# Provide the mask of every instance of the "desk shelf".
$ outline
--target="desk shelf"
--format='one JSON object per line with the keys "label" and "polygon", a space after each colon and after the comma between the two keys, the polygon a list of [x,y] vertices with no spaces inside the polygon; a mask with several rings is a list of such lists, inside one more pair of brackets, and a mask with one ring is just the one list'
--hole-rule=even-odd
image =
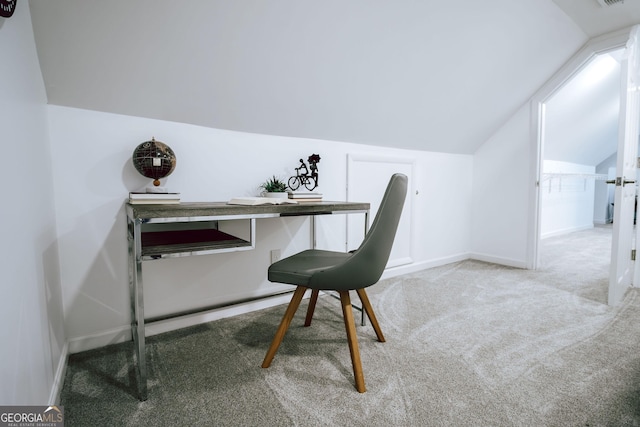
{"label": "desk shelf", "polygon": [[150,231],[141,233],[142,249],[141,255],[143,260],[148,260],[172,257],[176,257],[196,255],[234,250],[252,249],[253,246],[251,242],[223,232],[216,229],[198,229],[192,230]]}

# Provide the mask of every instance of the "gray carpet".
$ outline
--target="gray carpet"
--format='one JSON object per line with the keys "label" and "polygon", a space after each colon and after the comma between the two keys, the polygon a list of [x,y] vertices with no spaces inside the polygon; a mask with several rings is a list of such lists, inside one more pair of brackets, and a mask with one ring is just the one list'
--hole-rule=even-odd
{"label": "gray carpet", "polygon": [[67,426],[174,426],[178,425],[255,426],[640,426],[640,293],[632,288],[619,308],[604,304],[601,282],[589,280],[584,289],[576,282],[582,268],[576,262],[564,270],[550,263],[540,271],[526,271],[473,261],[466,261],[383,281],[368,291],[388,342],[378,343],[371,326],[357,327],[367,392],[360,395],[355,389],[339,302],[327,296],[320,298],[312,326],[304,329],[304,301],[270,368],[259,367],[285,308],[281,306],[148,338],[149,400],[140,403],[136,397],[131,342],[73,355],[70,359],[62,394]]}
{"label": "gray carpet", "polygon": [[612,224],[600,225],[593,228],[564,235],[543,239],[541,243],[537,280],[548,283],[561,289],[594,301],[606,303],[608,296],[608,286],[612,239]]}

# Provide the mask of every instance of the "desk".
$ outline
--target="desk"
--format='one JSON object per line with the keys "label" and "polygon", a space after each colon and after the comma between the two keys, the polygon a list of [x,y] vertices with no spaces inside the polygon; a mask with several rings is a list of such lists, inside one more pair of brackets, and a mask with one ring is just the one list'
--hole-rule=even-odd
{"label": "desk", "polygon": [[[144,315],[142,262],[172,257],[178,257],[248,250],[255,248],[255,235],[256,219],[292,216],[311,216],[312,246],[316,246],[315,229],[315,215],[365,213],[365,233],[368,227],[370,203],[364,203],[323,201],[316,203],[308,203],[249,206],[229,205],[224,202],[147,205],[126,203],[125,208],[127,218],[129,265],[129,281],[131,301],[131,327],[137,363],[138,389],[141,400],[147,400],[147,370],[145,350],[145,324],[193,313],[212,309],[217,307],[208,307],[187,313],[182,312],[153,319],[145,319]],[[220,221],[247,220],[249,228],[249,238],[242,238],[219,230]],[[190,225],[185,229],[181,229],[178,225]]]}

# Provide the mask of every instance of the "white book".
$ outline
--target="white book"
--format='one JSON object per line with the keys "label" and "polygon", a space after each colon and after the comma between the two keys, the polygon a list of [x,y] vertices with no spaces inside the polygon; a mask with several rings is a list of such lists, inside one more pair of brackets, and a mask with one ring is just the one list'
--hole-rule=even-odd
{"label": "white book", "polygon": [[271,204],[275,205],[282,204],[296,204],[296,201],[285,198],[279,198],[257,197],[235,197],[228,201],[228,204],[235,205],[248,205],[252,206],[259,205]]}
{"label": "white book", "polygon": [[294,200],[300,203],[318,203],[323,201],[323,199],[321,198],[308,198],[304,199],[302,198],[298,198]]}
{"label": "white book", "polygon": [[181,200],[177,199],[140,199],[142,200],[136,199],[131,199],[130,198],[129,203],[133,205],[142,204],[179,204]]}
{"label": "white book", "polygon": [[317,192],[295,192],[289,191],[288,193],[288,197],[292,199],[300,198],[311,199],[315,199],[322,198],[324,194]]}

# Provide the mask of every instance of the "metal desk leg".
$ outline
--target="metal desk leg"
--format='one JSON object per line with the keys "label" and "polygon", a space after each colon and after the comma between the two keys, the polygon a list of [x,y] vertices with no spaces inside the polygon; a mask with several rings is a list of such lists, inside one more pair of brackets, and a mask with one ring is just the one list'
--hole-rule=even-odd
{"label": "metal desk leg", "polygon": [[134,345],[137,369],[138,389],[140,401],[146,401],[148,396],[147,389],[147,372],[145,346],[145,334],[144,315],[143,294],[141,248],[141,224],[137,219],[133,223],[129,222],[129,234],[128,238],[129,248],[129,270],[131,305],[131,328]]}
{"label": "metal desk leg", "polygon": [[369,213],[368,209],[365,213],[365,224],[364,235],[366,236],[367,233],[369,228]]}
{"label": "metal desk leg", "polygon": [[[369,213],[368,209],[365,213],[365,223],[364,228],[365,226],[364,232],[364,236],[366,236],[369,228]],[[365,326],[366,324],[365,310],[363,309],[362,304],[360,308],[361,314],[361,326]]]}
{"label": "metal desk leg", "polygon": [[315,215],[311,215],[310,217],[311,227],[311,243],[312,249],[316,249],[316,243],[317,245],[316,238],[316,224]]}
{"label": "metal desk leg", "polygon": [[[312,242],[312,248],[316,250],[316,229],[315,216],[311,215],[311,226],[312,232],[311,236]],[[352,307],[360,311],[361,315],[361,326],[366,326],[366,322],[365,311],[361,305],[359,306],[352,303]],[[365,213],[365,224],[364,235],[366,236],[367,230],[368,232],[369,213],[367,210]],[[329,294],[336,299],[340,299],[341,298],[333,292]]]}

